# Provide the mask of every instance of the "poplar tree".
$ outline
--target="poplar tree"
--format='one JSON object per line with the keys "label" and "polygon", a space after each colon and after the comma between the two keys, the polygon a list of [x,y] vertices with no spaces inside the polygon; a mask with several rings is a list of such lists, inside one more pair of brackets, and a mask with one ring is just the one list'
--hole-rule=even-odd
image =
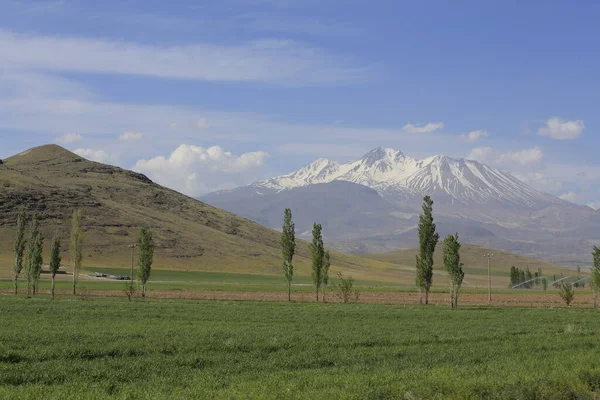
{"label": "poplar tree", "polygon": [[54,298],[55,294],[55,276],[61,265],[61,254],[60,256],[61,243],[57,233],[55,233],[52,243],[51,250],[51,256],[49,266],[51,277],[52,282],[51,286],[51,290],[52,298]]}
{"label": "poplar tree", "polygon": [[593,289],[594,293],[594,307],[598,309],[598,296],[600,292],[600,248],[594,245],[592,256],[593,254],[593,265],[591,273],[590,283]]}
{"label": "poplar tree", "polygon": [[434,255],[435,249],[439,239],[439,235],[436,231],[436,226],[433,217],[433,201],[430,196],[425,196],[422,207],[424,213],[420,215],[418,228],[419,240],[419,255],[416,256],[416,286],[420,289],[421,293],[425,292],[425,304],[428,304],[429,293],[431,288],[433,275]]}
{"label": "poplar tree", "polygon": [[516,285],[518,280],[518,274],[516,268],[513,266],[511,266],[510,271],[510,286],[508,287],[512,287]]}
{"label": "poplar tree", "polygon": [[319,302],[319,292],[323,279],[324,246],[322,236],[322,228],[321,224],[314,223],[313,225],[312,234],[313,238],[311,244],[309,245],[312,253],[312,276],[313,282],[315,286],[316,296],[316,301]]}
{"label": "poplar tree", "polygon": [[73,212],[70,239],[70,259],[73,269],[73,277],[72,292],[74,296],[76,293],[76,284],[79,272],[81,267],[83,256],[82,252],[83,248],[83,230],[81,225],[82,217],[82,213],[80,209],[78,209]]}
{"label": "poplar tree", "polygon": [[140,250],[138,268],[139,277],[142,287],[142,296],[145,297],[146,291],[146,285],[150,277],[152,264],[153,264],[154,246],[154,242],[152,233],[147,227],[141,228],[138,242],[138,246]]}
{"label": "poplar tree", "polygon": [[458,234],[453,235],[449,235],[444,241],[443,255],[444,263],[450,283],[450,289],[451,305],[452,309],[456,309],[458,305],[458,293],[462,284],[465,275],[463,269],[464,264],[460,262],[460,251],[461,245],[458,239]]}
{"label": "poplar tree", "polygon": [[27,283],[28,285],[27,296],[30,297],[32,289],[34,295],[36,293],[42,266],[43,262],[43,237],[39,229],[38,217],[35,214],[31,221],[30,236],[28,243],[27,262]]}
{"label": "poplar tree", "polygon": [[26,223],[27,217],[25,208],[22,208],[18,216],[17,223],[17,231],[15,240],[14,245],[14,263],[13,267],[14,277],[14,294],[17,295],[18,293],[18,279],[20,275],[23,268],[24,255],[25,251],[26,244],[25,235]]}
{"label": "poplar tree", "polygon": [[328,250],[327,249],[324,253],[323,270],[323,302],[326,302],[326,295],[329,278],[329,271],[331,263],[330,262],[330,254]]}
{"label": "poplar tree", "polygon": [[282,231],[281,243],[282,247],[282,258],[284,275],[287,283],[288,293],[288,301],[291,301],[291,281],[292,283],[294,269],[293,264],[293,259],[295,251],[295,226],[293,222],[291,209],[286,208],[284,212],[284,221]]}

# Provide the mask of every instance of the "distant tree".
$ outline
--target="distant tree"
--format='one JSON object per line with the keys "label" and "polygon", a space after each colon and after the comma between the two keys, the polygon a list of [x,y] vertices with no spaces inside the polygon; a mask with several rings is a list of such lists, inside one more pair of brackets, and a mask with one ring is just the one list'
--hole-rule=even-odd
{"label": "distant tree", "polygon": [[524,270],[518,270],[519,274],[519,284],[526,282],[526,274]]}
{"label": "distant tree", "polygon": [[76,295],[76,284],[81,266],[83,257],[83,238],[82,217],[82,213],[80,209],[78,209],[73,212],[71,228],[70,245],[70,258],[73,269],[73,278],[72,293]]}
{"label": "distant tree", "polygon": [[322,235],[322,228],[321,224],[314,223],[313,225],[312,234],[313,238],[311,244],[309,245],[312,253],[312,276],[313,282],[315,286],[316,299],[317,303],[319,300],[319,292],[323,279],[324,248],[323,240]]}
{"label": "distant tree", "polygon": [[456,309],[458,305],[458,294],[464,278],[463,264],[460,260],[460,251],[461,245],[458,239],[458,234],[453,235],[449,235],[444,241],[443,255],[444,265],[447,272],[450,283],[450,291],[451,305],[452,309]]}
{"label": "distant tree", "polygon": [[52,243],[51,250],[51,256],[49,266],[51,277],[52,282],[51,287],[51,292],[53,299],[55,295],[55,276],[59,269],[61,265],[61,254],[60,256],[61,244],[59,236],[58,238],[58,233],[55,233]]}
{"label": "distant tree", "polygon": [[18,293],[18,279],[20,275],[23,268],[25,248],[26,246],[25,233],[27,221],[27,216],[25,208],[22,208],[18,216],[17,223],[17,231],[15,240],[14,245],[14,264],[13,268],[14,276],[14,294],[17,295]]}
{"label": "distant tree", "polygon": [[510,287],[513,287],[519,284],[519,270],[515,266],[511,266],[510,273]]}
{"label": "distant tree", "polygon": [[425,292],[425,304],[428,304],[429,294],[431,288],[433,275],[434,255],[435,249],[439,239],[439,235],[436,231],[436,226],[433,217],[433,201],[430,196],[425,196],[422,207],[424,213],[420,215],[418,228],[419,240],[419,255],[416,256],[416,286],[420,289],[421,293]]}
{"label": "distant tree", "polygon": [[28,259],[27,269],[28,285],[28,289],[27,294],[29,298],[32,290],[34,295],[37,290],[40,275],[43,262],[43,237],[39,229],[38,217],[35,214],[31,221],[30,236],[28,243],[28,253],[27,251]]}
{"label": "distant tree", "polygon": [[533,280],[532,282],[533,276],[533,275],[529,268],[529,267],[526,268],[525,277],[525,282],[527,282],[525,285],[526,288],[531,288],[533,285]]}
{"label": "distant tree", "polygon": [[154,246],[154,242],[152,233],[147,227],[141,228],[138,243],[139,251],[139,276],[142,287],[142,296],[145,297],[146,293],[146,284],[150,278],[152,263],[153,265]]}
{"label": "distant tree", "polygon": [[323,270],[323,302],[326,302],[326,296],[327,288],[329,280],[329,270],[331,265],[330,260],[330,254],[328,250],[327,249],[324,253]]}
{"label": "distant tree", "polygon": [[582,279],[581,276],[581,267],[579,266],[578,265],[576,270],[577,272],[577,277],[576,282],[572,285],[576,288],[584,287],[578,282]]}
{"label": "distant tree", "polygon": [[547,291],[548,287],[548,280],[546,278],[542,278],[541,281],[542,287],[545,293]]}
{"label": "distant tree", "polygon": [[282,247],[282,260],[285,279],[287,283],[288,293],[288,301],[291,301],[291,286],[294,270],[293,263],[293,259],[295,252],[295,226],[292,217],[291,209],[286,208],[284,212],[284,221],[282,231],[281,243]]}
{"label": "distant tree", "polygon": [[359,295],[360,295],[359,291],[353,288],[354,280],[352,276],[345,278],[340,271],[337,275],[341,281],[337,284],[338,288],[338,295],[340,299],[343,303],[357,302],[359,299]]}
{"label": "distant tree", "polygon": [[567,306],[570,306],[574,298],[575,293],[572,284],[568,282],[564,281],[563,280],[560,284],[560,290],[559,294]]}
{"label": "distant tree", "polygon": [[593,266],[591,272],[590,284],[594,292],[594,307],[598,309],[598,297],[600,293],[600,248],[594,245],[592,256],[593,254]]}

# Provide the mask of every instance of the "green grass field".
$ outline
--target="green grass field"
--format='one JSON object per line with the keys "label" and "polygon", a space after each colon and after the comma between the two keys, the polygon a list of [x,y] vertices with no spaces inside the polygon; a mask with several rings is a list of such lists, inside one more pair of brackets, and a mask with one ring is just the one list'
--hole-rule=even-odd
{"label": "green grass field", "polygon": [[518,398],[592,398],[600,392],[600,320],[598,312],[580,309],[466,308],[453,311],[445,307],[404,307],[358,304],[351,305],[262,302],[239,302],[160,300],[135,300],[97,298],[77,299],[64,297],[53,301],[43,296],[33,299],[3,295],[0,300],[0,398],[14,399],[61,398],[314,398]]}

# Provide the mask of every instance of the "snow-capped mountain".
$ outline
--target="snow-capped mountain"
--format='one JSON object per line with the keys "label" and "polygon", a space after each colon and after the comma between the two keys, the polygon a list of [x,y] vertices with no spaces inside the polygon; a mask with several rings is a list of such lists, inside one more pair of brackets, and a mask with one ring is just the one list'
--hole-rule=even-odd
{"label": "snow-capped mountain", "polygon": [[267,188],[279,191],[321,183],[327,183],[338,180],[360,184],[374,189],[384,196],[410,197],[415,196],[421,197],[426,194],[438,197],[443,196],[449,199],[467,204],[474,203],[486,203],[497,201],[524,205],[532,207],[554,203],[557,199],[537,191],[512,176],[494,168],[484,165],[472,160],[456,159],[439,155],[420,160],[406,156],[398,150],[379,147],[368,152],[359,160],[342,165],[326,159],[319,159],[297,171],[254,184],[254,186]]}
{"label": "snow-capped mountain", "polygon": [[587,260],[590,246],[600,241],[600,214],[588,207],[576,205],[536,190],[507,173],[472,160],[458,159],[438,155],[423,159],[412,158],[397,150],[379,147],[370,151],[358,160],[344,164],[326,159],[319,159],[294,172],[235,189],[211,193],[201,198],[205,202],[249,218],[272,228],[279,228],[284,207],[292,208],[297,228],[302,232],[310,233],[311,223],[320,221],[330,243],[343,251],[372,252],[416,246],[416,227],[424,194],[434,198],[435,217],[441,234],[459,233],[464,241],[555,261]]}

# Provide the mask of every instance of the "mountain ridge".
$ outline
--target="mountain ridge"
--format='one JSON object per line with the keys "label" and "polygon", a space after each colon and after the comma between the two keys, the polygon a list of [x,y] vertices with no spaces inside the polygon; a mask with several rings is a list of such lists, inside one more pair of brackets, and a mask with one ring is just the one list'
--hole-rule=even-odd
{"label": "mountain ridge", "polygon": [[[407,191],[411,194],[433,194],[440,190],[459,201],[485,201],[501,199],[528,205],[539,203],[553,203],[566,201],[531,188],[511,175],[473,160],[452,158],[440,154],[422,159],[408,157],[401,151],[389,148],[378,147],[369,151],[358,160],[343,164],[324,158],[319,159],[294,172],[252,184],[277,190],[284,190],[316,183],[328,183],[334,180],[343,180],[364,185],[384,193],[390,189]],[[468,193],[460,193],[461,188]]]}
{"label": "mountain ridge", "polygon": [[[379,147],[369,151],[358,160],[343,164],[324,158],[319,159],[296,171],[231,190],[211,193],[201,197],[202,200],[254,220],[260,221],[273,228],[278,227],[262,217],[283,212],[281,203],[273,198],[286,198],[291,209],[306,210],[308,205],[315,203],[327,208],[326,212],[303,213],[305,219],[298,221],[299,226],[307,227],[323,214],[326,220],[320,222],[340,227],[339,231],[331,230],[326,231],[339,250],[355,252],[390,251],[416,246],[412,231],[416,229],[423,195],[431,195],[435,202],[435,216],[443,232],[454,233],[461,228],[466,239],[476,245],[483,245],[547,260],[561,262],[566,259],[588,263],[591,246],[600,243],[600,219],[597,212],[590,207],[577,205],[534,189],[508,173],[473,160],[452,158],[440,154],[419,160],[394,149]],[[343,199],[343,188],[333,182],[348,182],[375,190],[386,203],[375,200],[373,209],[367,204],[353,216],[345,214],[345,208],[360,209],[344,200],[340,204],[315,202],[315,193],[329,193],[331,199]],[[348,197],[360,192],[360,188],[345,186]],[[338,221],[343,214],[348,221]],[[564,245],[569,247],[565,254]]]}

